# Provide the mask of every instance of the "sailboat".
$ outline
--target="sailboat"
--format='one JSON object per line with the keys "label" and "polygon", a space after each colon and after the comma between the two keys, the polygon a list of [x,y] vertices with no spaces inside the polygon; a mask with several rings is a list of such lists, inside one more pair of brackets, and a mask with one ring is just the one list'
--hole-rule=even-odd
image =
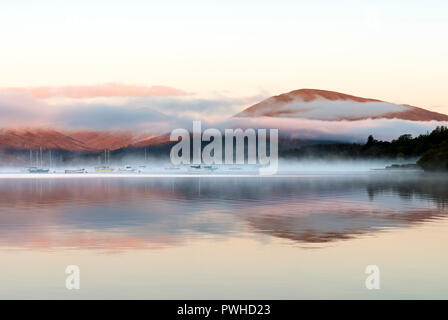
{"label": "sailboat", "polygon": [[121,172],[125,172],[130,173],[136,172],[136,168],[135,170],[131,165],[125,165],[125,166],[126,167],[122,168],[117,169]]}
{"label": "sailboat", "polygon": [[142,169],[146,169],[147,157],[147,149],[145,146],[144,151],[144,164],[139,165],[138,167],[140,168],[139,170],[139,172],[141,172],[140,170]]}
{"label": "sailboat", "polygon": [[29,173],[48,173],[49,171],[49,169],[47,169],[36,167],[29,167],[28,170]]}
{"label": "sailboat", "polygon": [[104,165],[99,167],[95,167],[95,172],[102,173],[109,173],[114,171],[114,169],[109,167],[108,162],[109,164],[110,151],[107,149],[104,150],[104,155],[105,159],[104,161]]}
{"label": "sailboat", "polygon": [[[42,155],[42,147],[40,147],[40,152],[37,156],[36,161],[36,166],[31,166],[28,168],[28,172],[32,174],[41,173],[48,173],[50,169],[44,169],[42,166],[43,162]],[[30,162],[32,162],[32,152],[30,149]]]}

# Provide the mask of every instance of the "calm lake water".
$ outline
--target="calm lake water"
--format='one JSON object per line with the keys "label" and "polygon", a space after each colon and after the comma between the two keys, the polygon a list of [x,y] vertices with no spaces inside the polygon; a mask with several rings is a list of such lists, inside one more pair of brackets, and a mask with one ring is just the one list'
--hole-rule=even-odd
{"label": "calm lake water", "polygon": [[[259,299],[332,298],[390,299],[403,298],[448,298],[448,176],[419,173],[379,172],[359,173],[353,174],[315,174],[275,177],[205,177],[41,178],[0,178],[0,298],[120,298],[185,299],[252,298]],[[66,265],[79,265],[81,272],[81,290],[65,289]],[[366,265],[377,265],[380,270],[381,290],[366,290]]]}

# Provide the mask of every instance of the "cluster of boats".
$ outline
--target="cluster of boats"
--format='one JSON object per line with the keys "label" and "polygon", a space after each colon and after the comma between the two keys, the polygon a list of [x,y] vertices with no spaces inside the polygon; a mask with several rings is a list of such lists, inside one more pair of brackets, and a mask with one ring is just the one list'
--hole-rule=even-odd
{"label": "cluster of boats", "polygon": [[[93,167],[94,173],[137,173],[148,172],[145,165],[141,165],[135,168],[128,164],[123,167],[116,169],[110,166],[110,151],[106,148],[104,151],[104,160],[101,166]],[[241,170],[242,168],[237,166],[225,167],[219,167],[214,165],[198,164],[193,165],[169,166],[164,168],[165,171],[180,171],[194,173],[210,173],[220,169],[224,169],[224,171],[231,170]],[[42,148],[41,148],[36,154],[36,161],[33,160],[33,151],[30,149],[30,165],[35,161],[35,166],[31,166],[26,169],[29,174],[44,174],[50,172],[50,168],[44,168],[43,163]],[[73,169],[66,169],[63,171],[52,171],[52,173],[79,174],[85,174],[89,172],[84,168],[75,168]],[[51,167],[51,149],[49,152],[49,167]],[[145,163],[147,159],[147,153],[145,147]]]}
{"label": "cluster of boats", "polygon": [[[138,170],[129,165],[126,165],[126,166],[122,168],[118,168],[118,172],[122,172],[131,173],[139,172],[139,173],[146,167],[144,166],[140,166]],[[95,167],[95,172],[102,173],[109,173],[114,172],[115,169],[108,166],[103,166],[99,167]]]}
{"label": "cluster of boats", "polygon": [[[171,166],[163,168],[166,171],[185,171],[193,173],[211,173],[221,168],[213,165],[208,165],[200,164],[198,165],[193,165],[180,167],[178,166]],[[94,170],[95,173],[112,173],[116,172],[121,173],[141,173],[146,171],[146,166],[142,165],[137,168],[135,168],[130,165],[126,165],[117,169],[104,164],[103,166],[95,167]],[[28,173],[35,174],[42,174],[51,172],[49,168],[45,168],[34,166],[27,169]],[[63,172],[66,174],[85,174],[89,172],[84,168],[78,168],[76,169],[65,169]],[[227,170],[241,170],[241,167],[232,167]],[[52,172],[57,173],[57,170]]]}
{"label": "cluster of boats", "polygon": [[[28,173],[34,174],[41,173],[49,173],[50,169],[38,167],[30,167],[27,169]],[[115,169],[107,166],[103,166],[101,167],[96,167],[95,166],[94,171],[98,173],[111,173],[115,171]],[[88,173],[87,169],[81,168],[79,169],[65,169],[64,172],[66,174],[81,174]],[[123,168],[119,168],[117,172],[137,172],[137,170],[133,168],[129,165],[127,165]]]}

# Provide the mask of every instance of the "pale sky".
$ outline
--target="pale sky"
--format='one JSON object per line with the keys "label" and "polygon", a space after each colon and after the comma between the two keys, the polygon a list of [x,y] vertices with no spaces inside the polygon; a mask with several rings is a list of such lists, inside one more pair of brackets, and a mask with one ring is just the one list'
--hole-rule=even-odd
{"label": "pale sky", "polygon": [[0,88],[42,86],[98,85],[111,82],[147,86],[168,86],[203,97],[214,95],[240,98],[253,96],[278,94],[301,88],[312,88],[330,90],[397,103],[404,103],[448,113],[448,1],[441,1],[275,1],[196,1],[100,0],[56,1],[2,0],[0,6]]}

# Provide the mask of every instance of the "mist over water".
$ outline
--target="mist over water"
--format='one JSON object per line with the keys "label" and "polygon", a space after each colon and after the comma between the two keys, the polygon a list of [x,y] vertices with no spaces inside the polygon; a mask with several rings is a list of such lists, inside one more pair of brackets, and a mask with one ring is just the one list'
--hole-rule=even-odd
{"label": "mist over water", "polygon": [[[393,164],[415,163],[418,159],[408,159],[404,160],[388,159],[366,160],[332,159],[310,158],[298,160],[293,160],[279,157],[277,175],[298,174],[321,173],[334,173],[367,172],[374,170],[382,169]],[[176,166],[171,163],[169,159],[149,158],[146,160],[139,157],[133,157],[129,156],[118,160],[110,160],[107,165],[114,169],[113,173],[131,173],[122,171],[126,166],[130,166],[135,174],[160,174],[165,175],[180,174],[187,174],[190,165],[182,165]],[[66,169],[77,169],[84,168],[88,174],[95,173],[95,168],[104,165],[104,162],[98,161],[82,161],[79,159],[62,163],[54,163],[50,166],[48,161],[42,164],[43,168],[50,169],[49,174],[64,174]],[[236,164],[232,165],[220,164],[222,165],[212,165],[217,169],[209,174],[222,174],[226,175],[245,174],[257,174],[260,166],[244,164],[240,165]],[[29,166],[0,166],[0,174],[20,174],[27,173],[27,168],[37,164],[33,163]],[[111,173],[103,173],[104,176]]]}

